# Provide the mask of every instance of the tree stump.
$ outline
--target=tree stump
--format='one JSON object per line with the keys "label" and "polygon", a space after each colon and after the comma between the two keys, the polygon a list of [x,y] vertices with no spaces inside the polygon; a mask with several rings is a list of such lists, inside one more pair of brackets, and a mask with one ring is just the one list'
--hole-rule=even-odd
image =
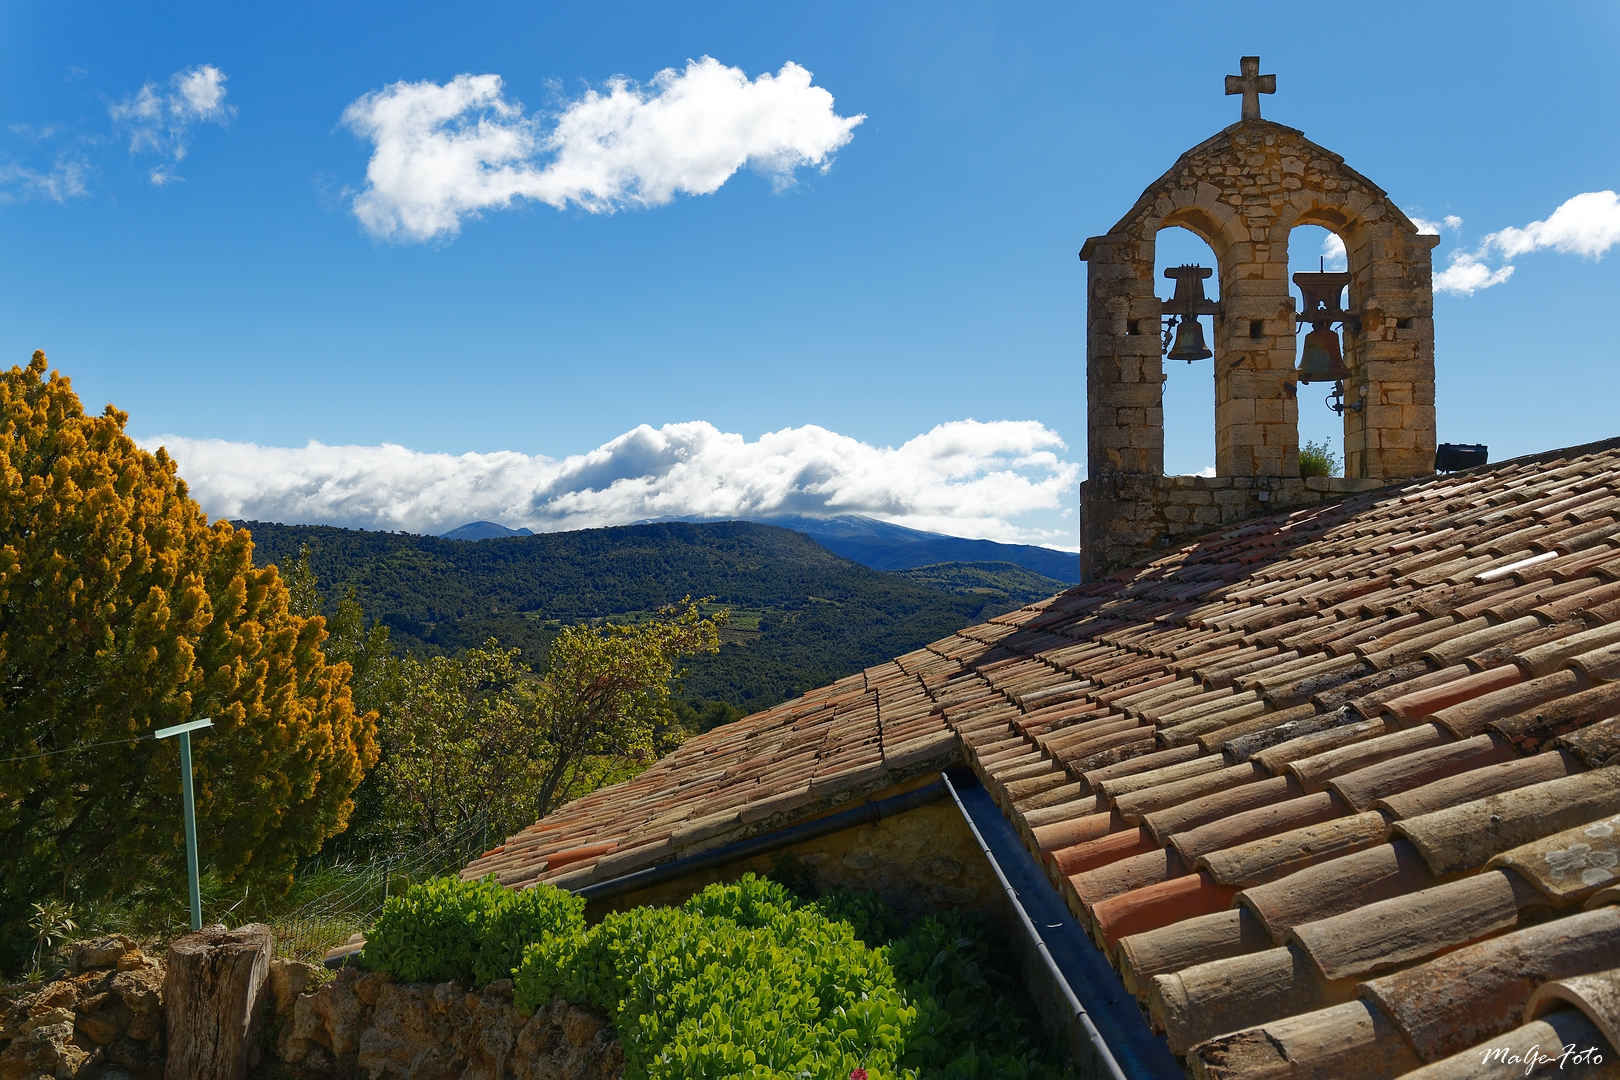
{"label": "tree stump", "polygon": [[258,1016],[272,954],[273,938],[268,926],[250,923],[233,931],[216,925],[175,940],[169,947],[164,985],[167,1055],[165,1080],[243,1080],[249,1066]]}

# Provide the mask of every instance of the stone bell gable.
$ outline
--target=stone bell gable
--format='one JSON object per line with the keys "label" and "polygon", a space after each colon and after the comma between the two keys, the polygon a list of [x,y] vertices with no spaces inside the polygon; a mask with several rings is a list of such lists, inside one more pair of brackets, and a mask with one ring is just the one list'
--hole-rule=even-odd
{"label": "stone bell gable", "polygon": [[[1086,580],[1191,534],[1261,513],[1320,501],[1340,492],[1433,473],[1436,444],[1431,253],[1439,237],[1421,234],[1382,189],[1295,129],[1259,118],[1258,102],[1245,101],[1245,118],[1183,154],[1108,233],[1088,239],[1080,254],[1088,269],[1087,347],[1088,477],[1082,487],[1082,570]],[[1160,283],[1154,276],[1157,233],[1166,226],[1184,227],[1207,242],[1216,255],[1221,312],[1214,317],[1215,477],[1165,477]],[[1301,224],[1325,227],[1345,241],[1350,279],[1346,309],[1359,320],[1344,327],[1344,478],[1299,478],[1296,303],[1288,277],[1290,231]],[[1259,66],[1245,57],[1245,79]]]}

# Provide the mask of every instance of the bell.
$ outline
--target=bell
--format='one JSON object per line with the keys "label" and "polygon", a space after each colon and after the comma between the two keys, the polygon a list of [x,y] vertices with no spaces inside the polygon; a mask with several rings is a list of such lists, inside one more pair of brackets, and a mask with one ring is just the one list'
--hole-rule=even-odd
{"label": "bell", "polygon": [[1200,320],[1196,317],[1188,317],[1180,320],[1177,326],[1173,345],[1167,354],[1169,359],[1189,362],[1209,358],[1213,355],[1206,345]]}
{"label": "bell", "polygon": [[1332,382],[1348,378],[1352,373],[1345,367],[1342,357],[1339,334],[1329,329],[1327,323],[1315,323],[1312,331],[1304,338],[1301,359],[1296,373],[1299,383],[1322,382]]}

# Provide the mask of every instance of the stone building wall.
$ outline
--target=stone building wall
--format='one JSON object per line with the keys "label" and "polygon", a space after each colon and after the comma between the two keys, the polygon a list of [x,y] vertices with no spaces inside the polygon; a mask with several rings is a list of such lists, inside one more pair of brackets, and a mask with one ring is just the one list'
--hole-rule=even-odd
{"label": "stone building wall", "polygon": [[[1082,574],[1088,580],[1197,529],[1219,506],[1223,522],[1332,497],[1332,491],[1299,485],[1296,304],[1288,274],[1289,234],[1297,225],[1322,225],[1345,241],[1351,279],[1346,306],[1361,322],[1343,333],[1347,368],[1344,443],[1347,478],[1389,481],[1433,473],[1435,437],[1431,251],[1438,238],[1421,234],[1380,188],[1293,128],[1254,118],[1236,123],[1183,155],[1107,234],[1088,239],[1080,254],[1088,265],[1087,362],[1088,476],[1082,514]],[[1216,256],[1221,310],[1214,324],[1216,479],[1265,481],[1247,488],[1188,486],[1165,476],[1160,282],[1154,278],[1157,233],[1170,225],[1188,229],[1209,243]],[[1116,505],[1125,493],[1153,504],[1147,510]],[[1187,502],[1200,489],[1210,492],[1210,503]],[[1254,491],[1242,500],[1223,491]]]}
{"label": "stone building wall", "polygon": [[1155,476],[1112,471],[1082,483],[1082,519],[1088,524],[1085,575],[1087,580],[1153,551],[1246,518],[1303,508],[1382,486],[1384,480],[1331,477],[1292,478],[1256,477]]}
{"label": "stone building wall", "polygon": [[[734,881],[745,873],[805,875],[805,883],[819,891],[834,888],[876,891],[887,904],[910,917],[947,908],[999,915],[1002,892],[985,857],[953,802],[946,799],[859,827],[811,840],[779,851],[703,871],[588,906],[587,918],[594,922],[607,912],[645,905],[678,905],[710,883]],[[873,801],[897,795],[938,780],[937,772],[871,794]],[[843,804],[831,812],[849,809]]]}

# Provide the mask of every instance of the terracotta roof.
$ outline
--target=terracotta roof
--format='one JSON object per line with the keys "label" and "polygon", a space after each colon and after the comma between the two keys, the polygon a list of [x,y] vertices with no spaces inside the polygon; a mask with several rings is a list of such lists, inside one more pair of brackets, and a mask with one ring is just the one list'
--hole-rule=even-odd
{"label": "terracotta roof", "polygon": [[1564,1031],[1614,1032],[1615,974],[1591,980],[1620,961],[1620,591],[1620,447],[1603,444],[1358,495],[1337,504],[1239,524],[693,740],[635,779],[573,802],[467,868],[508,882],[586,883],[771,828],[933,769],[964,752],[1072,909],[1195,1076],[1395,1076],[1424,1066],[1445,1077],[1453,1054]]}

